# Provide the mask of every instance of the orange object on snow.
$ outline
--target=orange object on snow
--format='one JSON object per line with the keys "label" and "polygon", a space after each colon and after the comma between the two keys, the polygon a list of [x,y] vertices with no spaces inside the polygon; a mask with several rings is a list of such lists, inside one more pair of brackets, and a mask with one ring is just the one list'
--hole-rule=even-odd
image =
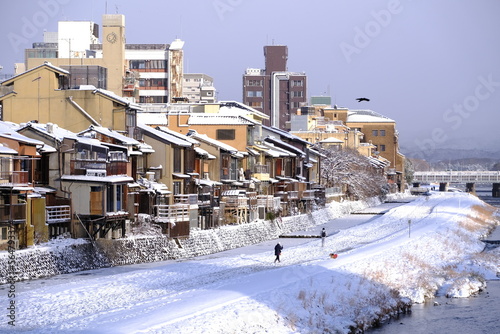
{"label": "orange object on snow", "polygon": [[336,259],[338,256],[338,254],[332,253],[331,252],[330,256],[332,259]]}

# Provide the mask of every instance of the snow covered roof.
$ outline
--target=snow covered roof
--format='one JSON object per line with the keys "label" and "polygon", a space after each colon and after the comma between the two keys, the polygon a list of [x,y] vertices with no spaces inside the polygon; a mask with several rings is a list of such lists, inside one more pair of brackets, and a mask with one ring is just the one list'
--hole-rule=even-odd
{"label": "snow covered roof", "polygon": [[170,44],[169,49],[170,50],[182,50],[183,47],[185,42],[179,39],[176,39]]}
{"label": "snow covered roof", "polygon": [[204,134],[200,134],[195,131],[193,131],[189,133],[189,137],[190,136],[201,142],[203,142],[219,148],[232,154],[236,156],[237,157],[241,158],[245,155],[247,155],[247,152],[240,152],[235,148],[227,144],[212,138],[211,138]]}
{"label": "snow covered roof", "polygon": [[116,175],[100,177],[100,176],[75,175],[74,175],[63,175],[61,178],[62,181],[85,182],[89,182],[93,183],[97,182],[100,183],[124,183],[133,182],[134,180],[132,177],[124,175]]}
{"label": "snow covered roof", "polygon": [[45,67],[50,70],[59,74],[65,75],[69,75],[71,73],[70,72],[59,67],[52,65],[49,61],[48,63],[47,61],[42,64],[32,68],[24,72],[10,78],[1,82],[0,83],[2,85],[7,85],[11,84],[20,77],[23,76],[28,73],[33,72],[39,69],[40,68]]}
{"label": "snow covered roof", "polygon": [[253,108],[240,102],[234,101],[219,101],[220,109],[219,107],[219,112],[222,113],[229,113],[234,114],[235,112],[254,115],[262,119],[269,119],[270,117],[264,113]]}
{"label": "snow covered roof", "polygon": [[281,137],[287,138],[291,140],[299,142],[306,145],[310,145],[313,144],[309,142],[300,137],[297,136],[289,132],[275,127],[262,125],[263,129],[276,134],[280,136]]}
{"label": "snow covered roof", "polygon": [[258,150],[262,151],[267,155],[274,158],[285,157],[293,157],[297,156],[293,153],[285,150],[278,147],[275,147],[272,143],[268,142],[263,142],[265,143],[253,145]]}
{"label": "snow covered roof", "polygon": [[170,144],[173,144],[184,147],[191,147],[192,143],[184,139],[179,138],[168,133],[167,132],[156,129],[144,124],[138,124],[137,127],[139,128],[144,132],[162,141],[166,142]]}
{"label": "snow covered roof", "polygon": [[189,142],[194,145],[198,145],[199,143],[199,142],[191,137],[188,136],[172,130],[166,127],[162,126],[158,126],[157,129],[167,133],[182,140],[185,140]]}
{"label": "snow covered roof", "polygon": [[210,160],[216,159],[216,157],[215,156],[211,154],[207,151],[199,147],[195,147],[194,149],[197,154]]}
{"label": "snow covered roof", "polygon": [[0,123],[0,137],[11,139],[20,142],[27,144],[34,145],[38,145],[43,146],[45,143],[41,141],[27,137],[17,132],[18,126],[14,127],[11,123],[1,122]]}
{"label": "snow covered roof", "polygon": [[168,120],[165,112],[138,112],[137,115],[137,122],[140,123],[148,125],[168,125]]}
{"label": "snow covered roof", "polygon": [[17,151],[8,147],[4,146],[0,142],[0,154],[7,155],[17,155],[18,153]]}
{"label": "snow covered roof", "polygon": [[259,124],[259,123],[241,115],[217,114],[205,114],[191,113],[188,121],[188,125],[250,125]]}
{"label": "snow covered roof", "polygon": [[93,86],[88,85],[90,86],[86,87],[86,86],[81,86],[81,90],[88,90],[86,88],[89,90],[93,90],[92,94],[96,94],[104,96],[124,105],[125,105],[133,109],[140,110],[141,108],[138,104],[134,103],[133,103],[127,99],[116,94],[110,91],[102,89],[97,89]]}
{"label": "snow covered roof", "polygon": [[294,154],[301,156],[305,156],[305,152],[295,147],[294,146],[282,141],[281,139],[276,138],[272,136],[269,136],[264,139],[265,143],[267,141],[272,143],[276,146],[280,147],[285,150],[290,152],[294,152]]}
{"label": "snow covered roof", "polygon": [[320,143],[326,143],[330,144],[335,143],[344,143],[344,141],[333,137],[330,137],[320,141]]}
{"label": "snow covered roof", "polygon": [[48,138],[51,138],[61,142],[66,138],[74,140],[78,142],[98,147],[104,147],[100,141],[96,139],[84,136],[81,136],[73,132],[63,128],[61,128],[56,124],[49,123],[45,124],[41,123],[35,123],[29,122],[23,125],[16,131],[21,132],[24,130],[31,129],[44,136]]}
{"label": "snow covered roof", "polygon": [[349,110],[348,115],[347,122],[373,123],[382,122],[386,123],[391,122],[389,123],[394,123],[395,121],[387,117],[377,113],[371,110]]}
{"label": "snow covered roof", "polygon": [[125,145],[139,145],[140,143],[136,140],[127,136],[123,135],[120,133],[116,131],[108,129],[108,128],[91,125],[90,125],[88,129],[80,132],[78,135],[83,135],[90,132],[94,131],[119,141]]}

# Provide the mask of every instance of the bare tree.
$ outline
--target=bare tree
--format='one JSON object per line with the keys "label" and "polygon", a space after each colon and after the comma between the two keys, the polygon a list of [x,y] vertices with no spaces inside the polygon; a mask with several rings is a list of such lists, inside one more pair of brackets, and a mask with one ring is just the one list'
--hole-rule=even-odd
{"label": "bare tree", "polygon": [[322,183],[327,187],[340,187],[344,190],[347,197],[351,199],[363,199],[369,197],[384,195],[388,192],[387,181],[383,174],[383,171],[379,168],[375,168],[370,162],[368,158],[351,149],[339,149],[332,147],[319,149],[324,156],[321,163],[321,173]]}

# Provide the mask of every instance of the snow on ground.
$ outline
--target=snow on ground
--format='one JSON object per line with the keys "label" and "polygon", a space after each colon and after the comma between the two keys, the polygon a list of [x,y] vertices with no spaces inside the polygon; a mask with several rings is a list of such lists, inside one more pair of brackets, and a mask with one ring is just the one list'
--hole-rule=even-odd
{"label": "snow on ground", "polygon": [[[466,297],[485,287],[485,279],[495,279],[500,269],[500,248],[484,251],[484,243],[479,240],[497,225],[493,209],[474,196],[463,193],[434,193],[428,197],[420,197],[409,203],[395,208],[363,224],[341,230],[329,236],[323,249],[320,238],[307,242],[280,238],[284,245],[281,263],[274,264],[273,242],[264,243],[266,248],[248,247],[185,261],[171,261],[153,264],[102,269],[72,276],[58,284],[56,278],[46,285],[19,283],[16,295],[17,314],[16,327],[8,326],[5,320],[0,325],[0,332],[52,333],[56,332],[87,333],[347,333],[357,328],[363,329],[382,317],[398,312],[414,302],[420,303],[438,293],[452,297]],[[0,306],[8,302],[4,293],[0,298]],[[339,254],[337,260],[329,257],[331,252]]]}

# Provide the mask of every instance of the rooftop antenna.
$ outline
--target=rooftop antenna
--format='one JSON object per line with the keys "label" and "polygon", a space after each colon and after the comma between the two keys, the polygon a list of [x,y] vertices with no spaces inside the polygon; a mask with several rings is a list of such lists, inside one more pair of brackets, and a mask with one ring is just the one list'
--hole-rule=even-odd
{"label": "rooftop antenna", "polygon": [[114,14],[118,14],[118,7],[116,4],[115,7],[116,13]]}

